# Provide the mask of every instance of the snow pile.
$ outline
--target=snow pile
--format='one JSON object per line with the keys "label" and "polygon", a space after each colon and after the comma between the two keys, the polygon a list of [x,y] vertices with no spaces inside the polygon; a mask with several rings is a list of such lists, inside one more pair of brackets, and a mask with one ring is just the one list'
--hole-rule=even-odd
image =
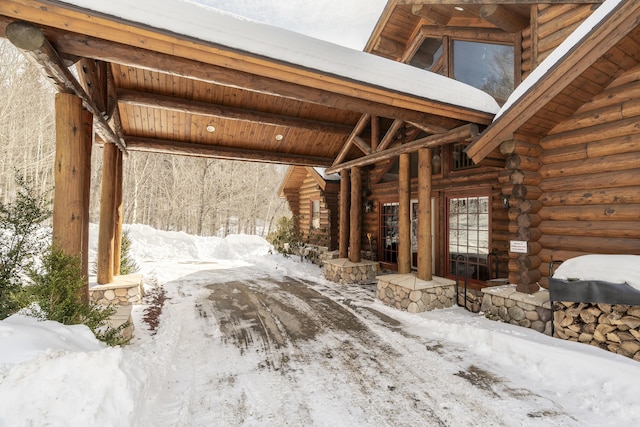
{"label": "snow pile", "polygon": [[[481,393],[477,407],[504,405],[504,415],[498,417],[476,413],[478,425],[510,425],[512,405],[540,402],[552,407],[576,423],[560,424],[542,414],[521,421],[524,426],[560,425],[639,425],[640,407],[636,401],[640,391],[640,363],[587,345],[559,340],[521,327],[492,321],[458,307],[419,314],[401,312],[372,299],[361,287],[337,285],[324,281],[318,266],[269,253],[270,245],[257,236],[200,237],[154,230],[143,225],[126,226],[133,243],[132,250],[145,276],[145,286],[156,280],[165,287],[168,297],[157,334],[152,337],[142,319],[142,306],[134,308],[135,340],[125,348],[110,348],[97,341],[85,326],[68,326],[16,316],[0,321],[0,427],[53,426],[57,427],[118,426],[224,425],[230,407],[224,401],[225,387],[244,387],[267,408],[282,408],[282,399],[294,399],[297,406],[303,406],[310,395],[276,387],[288,384],[279,372],[270,376],[251,365],[252,358],[244,359],[221,341],[221,326],[202,306],[211,293],[211,285],[242,281],[251,286],[267,276],[279,280],[286,275],[307,281],[341,305],[374,310],[396,320],[403,330],[386,328],[359,317],[384,345],[395,346],[399,339],[411,346],[410,357],[419,369],[440,366],[431,373],[433,382],[450,385],[442,389],[442,407],[452,408],[450,426],[464,425],[464,397],[469,389],[455,389],[465,383],[453,381],[451,376],[473,365],[499,376],[506,390],[512,390],[516,398],[493,392]],[[331,395],[313,394],[317,408],[336,407],[334,411],[313,413],[308,425],[335,425],[335,414],[346,413],[356,420],[361,406],[349,400],[352,384],[334,384]],[[322,384],[327,371],[299,367],[306,384]],[[326,346],[341,351],[331,334],[306,344],[319,355]],[[399,369],[391,374],[398,383],[413,381],[411,370]],[[256,413],[251,413],[249,425],[275,425]],[[441,349],[441,357],[433,359],[434,351],[424,344],[431,343]],[[589,262],[593,268],[600,266],[608,275],[610,263]],[[389,390],[383,386],[375,400],[385,400]],[[283,413],[274,424],[287,425],[287,415]],[[170,412],[175,419],[161,418]],[[95,252],[95,229],[91,241]]]}
{"label": "snow pile", "polygon": [[590,255],[585,255],[569,259],[560,264],[552,277],[564,280],[596,280],[614,283],[626,283],[635,288],[640,290],[640,256],[636,255],[607,255],[594,254]]}

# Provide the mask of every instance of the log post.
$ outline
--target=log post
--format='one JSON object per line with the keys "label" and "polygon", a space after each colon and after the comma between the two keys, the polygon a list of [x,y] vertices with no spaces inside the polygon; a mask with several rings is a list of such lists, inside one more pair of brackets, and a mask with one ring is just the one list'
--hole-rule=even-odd
{"label": "log post", "polygon": [[[88,111],[84,110],[83,115],[85,157],[84,161],[85,165],[84,175],[83,198],[84,203],[83,218],[82,261],[82,273],[84,277],[88,278],[89,274],[89,262],[88,258],[89,248],[89,227],[90,217],[89,213],[90,207],[91,179],[91,156],[93,141],[93,114]],[[89,299],[88,287],[83,298]]]}
{"label": "log post", "polygon": [[[52,240],[55,247],[70,255],[81,257],[82,262],[88,254],[83,252],[84,219],[88,212],[84,213],[89,204],[85,201],[85,179],[86,155],[82,100],[73,94],[65,93],[56,93],[55,98],[56,122],[56,149],[54,173],[55,186],[52,221],[53,225],[53,231]],[[83,292],[82,297],[88,294],[88,288]]]}
{"label": "log post", "polygon": [[100,209],[100,218],[98,242],[97,273],[97,280],[98,284],[106,284],[113,281],[113,255],[115,223],[115,185],[116,175],[117,153],[118,149],[114,144],[106,143],[103,148],[103,164]]}
{"label": "log post", "polygon": [[406,274],[411,272],[411,229],[410,208],[411,172],[410,167],[411,165],[410,154],[401,154],[399,158],[399,222],[398,227],[399,231],[398,242],[398,274]]}
{"label": "log post", "polygon": [[433,255],[432,251],[431,206],[432,170],[432,150],[428,148],[423,148],[418,151],[418,237],[418,269],[417,276],[419,280],[432,281],[432,261]]}
{"label": "log post", "polygon": [[340,213],[339,232],[339,258],[348,258],[349,238],[350,233],[349,228],[350,217],[349,212],[350,208],[349,204],[350,198],[350,187],[349,170],[345,169],[340,172],[340,192],[339,209]]}
{"label": "log post", "polygon": [[122,203],[123,167],[123,156],[121,151],[116,152],[116,160],[114,198],[114,227],[113,270],[113,275],[120,275],[122,231],[123,221]]}
{"label": "log post", "polygon": [[353,167],[351,170],[351,195],[350,218],[350,247],[349,260],[354,263],[359,263],[361,260],[361,239],[362,207],[362,180],[360,167]]}

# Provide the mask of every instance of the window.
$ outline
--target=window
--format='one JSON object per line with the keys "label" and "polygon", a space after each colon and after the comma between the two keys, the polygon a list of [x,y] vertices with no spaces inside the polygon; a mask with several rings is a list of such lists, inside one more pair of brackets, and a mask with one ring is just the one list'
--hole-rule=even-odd
{"label": "window", "polygon": [[454,171],[472,168],[476,166],[470,158],[466,154],[464,151],[467,145],[463,143],[450,144],[451,150],[451,170]]}
{"label": "window", "polygon": [[478,88],[492,95],[500,104],[504,103],[514,89],[515,77],[514,45],[518,43],[511,34],[497,32],[485,31],[492,41],[477,40],[477,34],[472,30],[430,27],[424,27],[417,37],[423,37],[408,63],[413,66],[444,75]]}
{"label": "window", "polygon": [[513,46],[506,45],[454,40],[453,45],[453,78],[482,90],[488,93],[498,100],[505,101],[514,89],[514,51]]}
{"label": "window", "polygon": [[398,242],[399,229],[398,228],[398,219],[399,203],[395,202],[396,203],[383,203],[381,211],[381,219],[380,221],[382,241],[380,261],[386,263],[397,264]]}
{"label": "window", "polygon": [[312,200],[311,203],[311,229],[315,229],[316,230],[320,228],[320,200]]}
{"label": "window", "polygon": [[483,281],[489,279],[487,264],[487,258],[489,251],[489,231],[490,217],[488,196],[463,196],[459,197],[449,197],[447,203],[448,231],[448,272],[450,276],[466,277],[470,279]]}

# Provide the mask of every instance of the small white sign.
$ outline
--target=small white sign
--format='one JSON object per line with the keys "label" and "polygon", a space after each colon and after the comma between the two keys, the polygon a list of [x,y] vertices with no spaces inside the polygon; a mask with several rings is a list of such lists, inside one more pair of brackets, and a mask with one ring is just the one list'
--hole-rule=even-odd
{"label": "small white sign", "polygon": [[510,252],[517,253],[524,253],[524,254],[528,253],[527,245],[527,241],[519,241],[511,240],[510,243]]}

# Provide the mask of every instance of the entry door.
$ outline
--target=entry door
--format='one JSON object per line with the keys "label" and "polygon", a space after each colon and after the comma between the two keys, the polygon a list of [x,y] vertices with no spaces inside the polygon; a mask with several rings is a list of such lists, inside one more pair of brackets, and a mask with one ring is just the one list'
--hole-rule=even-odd
{"label": "entry door", "polygon": [[[411,238],[412,258],[411,256],[412,263],[411,265],[413,269],[417,269],[418,240],[417,235],[418,209],[418,200],[414,198],[411,202]],[[435,254],[435,241],[434,237],[435,223],[435,199],[433,196],[431,199],[431,236],[432,254]],[[435,256],[432,256],[432,271],[435,271]]]}

